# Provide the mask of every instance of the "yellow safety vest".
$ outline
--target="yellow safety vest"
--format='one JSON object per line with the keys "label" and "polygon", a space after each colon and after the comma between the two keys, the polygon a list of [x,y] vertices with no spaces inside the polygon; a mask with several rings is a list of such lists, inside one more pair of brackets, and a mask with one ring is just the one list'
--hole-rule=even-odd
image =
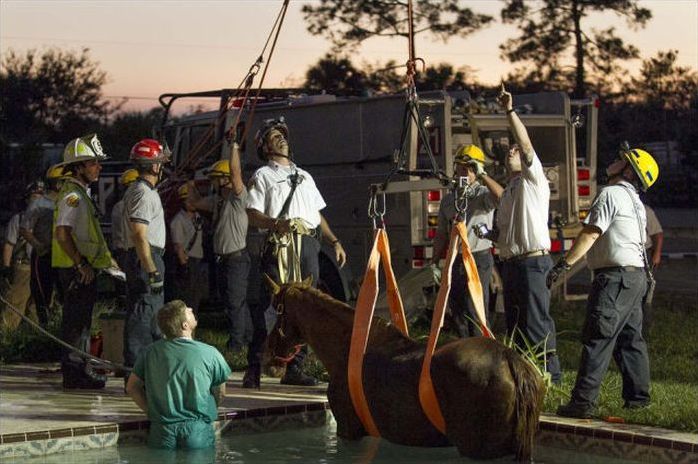
{"label": "yellow safety vest", "polygon": [[[91,199],[82,185],[78,184],[75,180],[66,179],[58,195],[58,202],[62,201],[68,195],[75,192],[79,197],[79,201],[85,201],[89,210],[88,219],[88,239],[83,241],[77,238],[74,229],[71,233],[73,239],[80,254],[85,257],[92,267],[98,269],[108,268],[111,264],[112,258],[98,220],[95,206]],[[71,268],[77,264],[72,259],[63,249],[59,244],[56,238],[56,227],[58,211],[58,207],[54,208],[53,225],[52,250],[52,266],[58,268]]]}

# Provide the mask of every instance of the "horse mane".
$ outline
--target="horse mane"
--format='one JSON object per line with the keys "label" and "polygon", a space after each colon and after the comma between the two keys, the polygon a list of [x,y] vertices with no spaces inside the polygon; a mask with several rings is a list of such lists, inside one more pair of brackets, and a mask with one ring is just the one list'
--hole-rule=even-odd
{"label": "horse mane", "polygon": [[[323,310],[346,323],[350,331],[353,326],[353,321],[355,309],[347,304],[337,300],[325,293],[304,283],[295,282],[283,285],[279,296],[285,293],[284,300],[288,297],[298,295],[298,303],[304,306],[321,306]],[[406,336],[391,323],[380,317],[374,315],[372,319],[371,332],[371,339],[390,343],[395,347],[412,347],[416,342],[412,339]]]}

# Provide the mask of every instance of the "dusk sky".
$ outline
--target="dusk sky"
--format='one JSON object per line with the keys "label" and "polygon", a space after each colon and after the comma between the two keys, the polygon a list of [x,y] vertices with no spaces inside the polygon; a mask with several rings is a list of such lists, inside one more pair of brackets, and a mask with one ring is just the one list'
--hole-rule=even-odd
{"label": "dusk sky", "polygon": [[[40,50],[52,46],[76,50],[89,46],[92,57],[110,77],[103,94],[116,99],[131,97],[124,109],[141,109],[157,106],[156,97],[162,93],[208,90],[236,86],[259,53],[282,3],[278,0],[230,1],[77,1],[1,0],[0,5],[0,49],[3,54],[10,48],[20,52],[33,48]],[[680,64],[698,70],[698,0],[645,0],[640,3],[652,11],[653,17],[645,29],[631,31],[623,20],[611,13],[588,17],[587,22],[597,28],[615,25],[625,39],[639,48],[643,58],[654,56],[658,50],[678,49]],[[476,69],[479,81],[495,83],[514,66],[499,58],[499,44],[516,34],[516,29],[498,22],[464,39],[456,38],[444,43],[422,34],[417,37],[417,53],[429,65],[447,62],[457,67],[468,65]],[[308,34],[300,9],[306,1],[291,2],[266,81],[266,87],[290,87],[302,84],[306,70],[331,48],[328,40]],[[355,64],[384,62],[391,59],[401,63],[407,58],[407,45],[404,39],[370,39],[352,56]],[[477,12],[490,14],[498,19],[502,3],[494,0],[468,0],[467,4]],[[640,59],[625,65],[631,71],[639,69]]]}

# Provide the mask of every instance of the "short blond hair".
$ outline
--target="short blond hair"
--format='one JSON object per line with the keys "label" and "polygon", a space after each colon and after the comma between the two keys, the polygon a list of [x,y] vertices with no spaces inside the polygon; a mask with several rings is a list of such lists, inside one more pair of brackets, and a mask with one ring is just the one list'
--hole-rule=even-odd
{"label": "short blond hair", "polygon": [[173,339],[182,336],[182,326],[186,319],[186,315],[187,305],[181,300],[172,300],[163,306],[159,311],[157,315],[158,326],[167,339]]}

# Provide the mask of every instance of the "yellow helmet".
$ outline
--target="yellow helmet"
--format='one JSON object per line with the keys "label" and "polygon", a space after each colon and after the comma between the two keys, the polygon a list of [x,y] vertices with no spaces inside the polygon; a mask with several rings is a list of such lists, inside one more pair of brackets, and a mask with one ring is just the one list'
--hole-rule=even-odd
{"label": "yellow helmet", "polygon": [[485,162],[485,154],[478,146],[470,144],[470,145],[461,146],[457,151],[453,161],[456,163],[460,163],[464,164],[473,161],[477,161],[483,163]]}
{"label": "yellow helmet", "polygon": [[135,169],[129,169],[125,171],[124,171],[120,177],[119,179],[119,183],[124,186],[130,185],[133,182],[137,179],[139,175],[137,170]]}
{"label": "yellow helmet", "polygon": [[230,176],[230,163],[228,159],[224,159],[216,162],[205,172],[210,177],[225,177]]}
{"label": "yellow helmet", "polygon": [[62,179],[65,175],[64,171],[63,166],[57,165],[55,165],[48,168],[46,175],[46,179],[49,180],[57,180]]}
{"label": "yellow helmet", "polygon": [[623,153],[635,172],[638,176],[641,182],[643,191],[647,191],[657,180],[659,173],[658,165],[654,158],[646,151],[639,149],[632,149],[628,150],[624,150]]}
{"label": "yellow helmet", "polygon": [[188,184],[185,183],[178,188],[177,192],[180,199],[186,199],[189,195],[189,188]]}

